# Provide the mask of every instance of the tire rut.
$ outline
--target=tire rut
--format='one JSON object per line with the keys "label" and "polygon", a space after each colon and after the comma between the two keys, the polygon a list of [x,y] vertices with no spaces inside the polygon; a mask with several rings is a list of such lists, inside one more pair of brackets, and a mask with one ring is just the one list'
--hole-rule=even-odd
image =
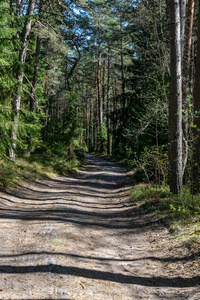
{"label": "tire rut", "polygon": [[191,299],[195,286],[192,278],[175,278],[167,276],[163,270],[161,260],[152,259],[151,247],[147,239],[148,230],[151,230],[149,220],[142,217],[130,196],[130,187],[127,183],[128,170],[121,164],[108,161],[92,155],[86,154],[87,165],[85,169],[71,176],[59,177],[27,184],[19,189],[8,193],[1,193],[0,202],[0,236],[2,244],[0,252],[0,299],[51,299],[92,300],[147,299],[151,300],[160,299]]}

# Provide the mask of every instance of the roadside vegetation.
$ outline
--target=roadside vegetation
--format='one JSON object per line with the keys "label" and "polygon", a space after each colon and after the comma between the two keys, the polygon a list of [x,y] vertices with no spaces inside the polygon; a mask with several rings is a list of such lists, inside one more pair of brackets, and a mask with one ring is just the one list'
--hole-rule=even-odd
{"label": "roadside vegetation", "polygon": [[151,183],[140,183],[134,185],[131,190],[131,195],[136,205],[144,210],[149,216],[152,222],[161,226],[164,226],[168,228],[171,238],[176,239],[178,243],[182,244],[186,247],[190,249],[192,255],[196,259],[200,252],[200,195],[192,195],[188,189],[184,188],[182,195],[178,196],[174,196],[170,191],[169,186],[165,185],[156,186],[155,184]]}
{"label": "roadside vegetation", "polygon": [[72,172],[76,172],[84,163],[84,157],[82,151],[75,151],[71,157],[68,156],[68,152],[63,149],[56,150],[55,148],[44,148],[36,151],[29,156],[28,157],[24,156],[23,158],[17,158],[15,162],[9,159],[0,160],[0,189],[5,190],[22,184],[25,182],[40,179],[52,177],[60,175],[65,175]]}

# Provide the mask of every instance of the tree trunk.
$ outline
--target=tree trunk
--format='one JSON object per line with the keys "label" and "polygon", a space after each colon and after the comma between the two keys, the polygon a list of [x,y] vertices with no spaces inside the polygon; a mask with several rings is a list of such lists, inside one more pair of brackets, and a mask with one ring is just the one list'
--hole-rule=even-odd
{"label": "tree trunk", "polygon": [[[33,81],[31,89],[30,106],[30,111],[32,114],[35,110],[36,93],[37,81],[38,80],[39,64],[40,55],[41,43],[42,39],[40,34],[38,34],[37,38],[36,47],[36,51],[35,56],[36,60],[35,63],[34,72]],[[29,147],[28,146],[28,151],[30,154],[32,144],[32,140],[31,133],[29,133],[28,139],[28,143]],[[43,4],[43,0],[41,0],[39,4],[39,21],[41,21],[41,12]],[[31,117],[30,121],[31,123],[33,122],[33,118]]]}
{"label": "tree trunk", "polygon": [[99,124],[98,129],[100,129],[102,124],[103,119],[102,118],[102,107],[101,90],[101,36],[99,32],[99,38],[98,55],[98,60],[97,77],[97,81],[98,97],[98,114]]}
{"label": "tree trunk", "polygon": [[116,147],[116,140],[115,142],[116,138],[116,134],[117,122],[116,123],[117,119],[117,92],[118,94],[117,87],[117,72],[115,67],[115,76],[113,86],[113,124],[112,133],[113,131],[112,136],[112,149],[115,149]]}
{"label": "tree trunk", "polygon": [[93,117],[93,143],[94,151],[95,151],[99,150],[97,148],[97,140],[98,124],[98,101],[97,97],[95,97],[93,106],[94,110]]}
{"label": "tree trunk", "polygon": [[[200,109],[200,90],[199,86],[200,78],[200,12],[199,10],[198,28],[197,52],[196,61],[195,85],[194,88],[194,114],[195,112],[194,121],[193,135],[194,139],[193,152],[193,157],[192,161],[193,165],[192,164],[193,187],[192,191],[195,195],[200,193],[200,157],[199,153],[200,145],[200,115],[199,117]],[[199,8],[200,10],[200,1],[199,3]]]}
{"label": "tree trunk", "polygon": [[169,154],[170,176],[170,189],[172,193],[177,194],[181,194],[182,188],[182,87],[181,64],[181,50],[180,17],[179,0],[170,0],[170,25],[171,45],[170,49],[171,67],[171,84],[170,89],[169,112]]}
{"label": "tree trunk", "polygon": [[[34,71],[33,82],[31,92],[32,97],[30,99],[30,111],[33,112],[34,112],[35,108],[35,101],[34,103],[36,89],[38,76],[39,66],[39,60],[41,45],[41,36],[39,33],[37,37],[36,49],[35,58],[36,56],[36,61]],[[39,7],[39,21],[41,21],[41,13],[43,5],[43,0],[40,0]]]}
{"label": "tree trunk", "polygon": [[[47,138],[47,132],[48,120],[50,120],[50,109],[49,96],[50,98],[49,91],[49,78],[48,73],[46,70],[45,81],[44,93],[45,105],[44,111],[45,115],[45,119],[44,124],[42,131],[43,140],[44,142]],[[49,54],[48,56],[49,49],[49,45],[47,40],[45,49],[46,53],[46,57],[45,60],[47,67],[49,63]]]}
{"label": "tree trunk", "polygon": [[105,115],[105,111],[106,107],[105,109],[106,104],[105,103],[106,87],[105,79],[106,71],[106,63],[104,58],[103,63],[103,69],[102,84],[102,112],[103,114],[102,118],[103,120],[101,121],[104,121]]}
{"label": "tree trunk", "polygon": [[108,65],[107,82],[107,152],[109,156],[111,154],[110,143],[110,98],[109,94],[110,82],[110,46],[108,46]]}
{"label": "tree trunk", "polygon": [[34,112],[35,108],[35,95],[37,83],[39,67],[39,58],[41,46],[41,36],[39,35],[37,36],[36,53],[36,62],[34,72],[33,82],[31,92],[32,97],[30,99],[30,111],[33,112]]}
{"label": "tree trunk", "polygon": [[120,20],[120,48],[121,64],[121,77],[122,93],[122,121],[124,126],[125,116],[125,105],[126,107],[125,98],[125,85],[124,68],[124,58],[123,41],[123,34],[122,23]]}
{"label": "tree trunk", "polygon": [[90,89],[89,98],[90,103],[89,104],[89,113],[90,111],[89,120],[89,146],[88,150],[91,151],[89,150],[93,147],[92,143],[93,129],[93,117],[92,119],[93,115],[92,113],[93,111],[92,94],[91,87]]}
{"label": "tree trunk", "polygon": [[86,144],[89,149],[89,119],[90,113],[89,108],[90,110],[89,102],[88,89],[88,85],[86,88]]}
{"label": "tree trunk", "polygon": [[72,38],[73,43],[77,51],[78,55],[78,56],[75,60],[75,61],[70,70],[68,75],[67,76],[67,80],[66,78],[68,86],[68,90],[71,91],[70,83],[70,79],[73,75],[75,70],[81,59],[81,52],[78,45],[77,40],[76,42],[75,38]]}
{"label": "tree trunk", "polygon": [[[24,72],[24,66],[26,59],[28,44],[28,39],[31,29],[31,25],[32,21],[31,18],[28,18],[23,30],[23,35],[22,46],[19,54],[19,58],[20,68],[18,71],[17,77],[18,83],[18,87],[12,103],[12,110],[13,116],[12,120],[13,124],[12,133],[11,131],[12,146],[10,150],[9,148],[9,157],[13,160],[15,160],[15,152],[17,140],[17,135],[19,119],[19,115],[21,104],[21,95],[23,82]],[[27,16],[32,16],[34,11],[35,5],[35,0],[30,0],[27,12]]]}
{"label": "tree trunk", "polygon": [[186,7],[186,0],[179,0],[180,14],[180,27],[181,43],[181,56],[183,59],[184,45],[185,29],[185,23]]}
{"label": "tree trunk", "polygon": [[185,34],[184,53],[183,56],[182,79],[182,87],[183,109],[183,137],[184,141],[183,145],[184,145],[183,151],[184,149],[183,162],[183,174],[187,163],[188,153],[188,119],[189,103],[187,100],[187,98],[189,94],[189,86],[190,68],[191,58],[192,40],[193,24],[194,18],[194,14],[195,0],[188,0],[188,7],[186,27]]}

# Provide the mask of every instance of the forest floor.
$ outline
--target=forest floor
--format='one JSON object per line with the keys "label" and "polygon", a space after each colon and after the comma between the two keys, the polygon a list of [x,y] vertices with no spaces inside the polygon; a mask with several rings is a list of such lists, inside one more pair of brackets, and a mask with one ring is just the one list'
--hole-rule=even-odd
{"label": "forest floor", "polygon": [[53,299],[90,300],[151,299],[174,300],[179,299],[200,300],[200,275],[191,266],[191,260],[187,249],[173,244],[166,228],[159,228],[144,211],[139,208],[130,197],[130,187],[127,180],[128,172],[124,166],[86,153],[86,168],[73,175],[58,177],[34,182],[14,190],[0,194],[0,239],[1,243],[0,252],[0,299],[18,299],[22,300],[35,299]]}

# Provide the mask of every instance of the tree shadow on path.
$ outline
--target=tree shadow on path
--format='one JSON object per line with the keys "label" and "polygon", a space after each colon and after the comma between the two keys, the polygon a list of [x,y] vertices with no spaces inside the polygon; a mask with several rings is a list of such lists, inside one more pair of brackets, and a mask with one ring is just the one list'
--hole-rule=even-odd
{"label": "tree shadow on path", "polygon": [[70,275],[92,279],[116,282],[121,283],[131,284],[144,286],[155,287],[170,287],[175,288],[192,287],[196,284],[200,282],[200,275],[192,278],[185,278],[177,277],[173,278],[163,277],[147,277],[124,275],[125,274],[107,272],[87,269],[75,267],[70,267],[53,264],[48,265],[30,266],[20,266],[0,265],[0,273],[21,273],[19,274],[26,273],[52,273],[66,275]]}

